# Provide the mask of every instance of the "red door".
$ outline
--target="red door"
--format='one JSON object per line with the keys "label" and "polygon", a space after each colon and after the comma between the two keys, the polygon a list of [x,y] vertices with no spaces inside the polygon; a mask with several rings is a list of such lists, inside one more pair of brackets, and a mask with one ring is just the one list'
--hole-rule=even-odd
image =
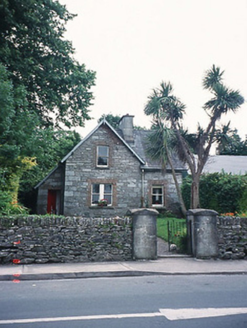
{"label": "red door", "polygon": [[57,195],[56,190],[48,190],[48,194],[47,209],[47,213],[52,214],[56,214],[56,201]]}

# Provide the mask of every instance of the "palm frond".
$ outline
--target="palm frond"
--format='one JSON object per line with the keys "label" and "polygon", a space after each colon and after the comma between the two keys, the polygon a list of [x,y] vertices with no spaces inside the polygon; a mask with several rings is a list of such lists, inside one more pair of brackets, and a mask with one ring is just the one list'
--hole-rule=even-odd
{"label": "palm frond", "polygon": [[205,76],[203,80],[203,88],[206,89],[210,90],[213,89],[216,84],[221,83],[223,74],[224,74],[224,71],[221,72],[220,68],[219,67],[215,67],[215,65],[213,65],[211,69],[207,71],[206,72]]}

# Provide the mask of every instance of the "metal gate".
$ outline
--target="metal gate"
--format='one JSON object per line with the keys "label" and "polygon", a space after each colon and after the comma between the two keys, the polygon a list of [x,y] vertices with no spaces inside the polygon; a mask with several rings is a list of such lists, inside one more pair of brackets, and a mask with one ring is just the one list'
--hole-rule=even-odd
{"label": "metal gate", "polygon": [[182,253],[186,253],[187,251],[187,227],[186,222],[181,220],[181,222],[177,221],[169,221],[168,219],[167,223],[168,241],[169,252],[175,250]]}

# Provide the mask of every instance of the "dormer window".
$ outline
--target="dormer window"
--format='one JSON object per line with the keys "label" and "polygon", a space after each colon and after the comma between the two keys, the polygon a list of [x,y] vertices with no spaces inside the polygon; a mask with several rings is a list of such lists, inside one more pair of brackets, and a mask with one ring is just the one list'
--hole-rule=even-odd
{"label": "dormer window", "polygon": [[97,146],[97,161],[96,163],[97,167],[108,167],[109,165],[109,147],[107,146]]}

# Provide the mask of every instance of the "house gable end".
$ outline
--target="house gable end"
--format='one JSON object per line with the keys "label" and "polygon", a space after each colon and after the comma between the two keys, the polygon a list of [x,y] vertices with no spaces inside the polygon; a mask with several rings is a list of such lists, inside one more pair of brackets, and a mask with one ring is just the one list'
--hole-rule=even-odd
{"label": "house gable end", "polygon": [[121,141],[132,153],[139,161],[142,165],[145,165],[145,162],[132,148],[120,135],[104,118],[95,128],[70,151],[61,161],[61,163],[65,162],[74,152],[98,130],[101,126],[106,125],[113,133],[117,138],[121,140]]}

